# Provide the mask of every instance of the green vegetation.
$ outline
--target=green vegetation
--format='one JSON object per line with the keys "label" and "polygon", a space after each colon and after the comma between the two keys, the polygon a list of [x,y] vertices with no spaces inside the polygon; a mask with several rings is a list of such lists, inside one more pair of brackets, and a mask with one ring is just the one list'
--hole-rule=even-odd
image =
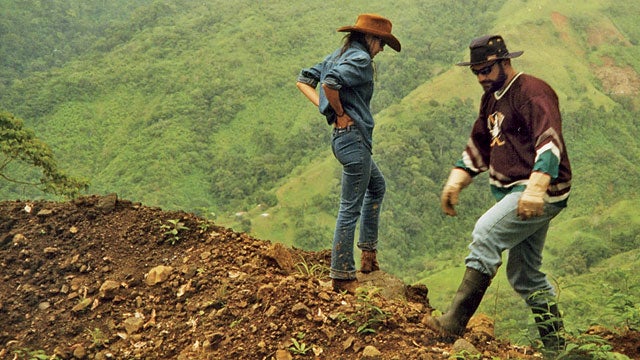
{"label": "green vegetation", "polygon": [[[85,181],[72,178],[59,170],[51,150],[46,144],[36,137],[32,130],[24,128],[22,121],[7,113],[0,113],[0,177],[16,189],[27,187],[35,188],[47,193],[69,197],[74,197],[89,185]],[[29,182],[29,176],[40,176],[39,181]],[[26,171],[30,175],[25,175]]]}
{"label": "green vegetation", "polygon": [[86,329],[86,330],[89,335],[91,339],[92,345],[98,347],[102,347],[109,343],[109,339],[107,335],[100,329],[96,327],[92,330],[90,329]]}
{"label": "green vegetation", "polygon": [[583,359],[606,360],[622,360],[629,359],[628,357],[618,353],[613,352],[612,346],[604,339],[597,335],[579,334],[574,340],[567,344],[566,349],[556,354],[552,354],[554,359]]}
{"label": "green vegetation", "polygon": [[160,229],[164,230],[163,234],[165,237],[165,241],[169,242],[172,245],[174,245],[181,240],[180,239],[179,233],[184,230],[189,230],[189,228],[185,226],[183,222],[179,221],[179,219],[170,219],[166,221],[170,224],[162,224]]}
{"label": "green vegetation", "polygon": [[383,310],[376,304],[375,295],[379,292],[379,288],[369,288],[359,287],[357,290],[357,300],[356,304],[357,308],[355,313],[356,323],[358,324],[357,333],[361,334],[374,333],[376,332],[376,327],[384,324],[387,319],[391,314]]}
{"label": "green vegetation", "polygon": [[56,360],[60,358],[55,355],[49,355],[43,350],[18,349],[14,351],[14,359],[35,360]]}
{"label": "green vegetation", "polygon": [[[640,196],[636,188],[640,170],[638,74],[640,70],[640,27],[637,23],[637,3],[591,0],[578,4],[549,1],[404,0],[330,1],[315,3],[180,0],[169,2],[149,0],[82,2],[25,0],[3,4],[0,28],[0,107],[14,115],[2,113],[1,174],[18,182],[0,181],[0,199],[71,197],[83,192],[91,194],[111,193],[149,205],[215,215],[215,222],[263,238],[310,250],[329,249],[338,205],[340,170],[329,149],[330,132],[325,122],[294,86],[297,71],[318,61],[341,43],[336,27],[353,22],[360,11],[378,12],[391,18],[403,52],[386,51],[377,58],[377,84],[373,105],[377,124],[373,155],[387,178],[388,194],[382,209],[379,258],[382,268],[409,283],[420,282],[429,285],[431,305],[444,310],[460,279],[467,244],[476,218],[493,203],[484,174],[462,193],[458,218],[446,218],[439,209],[439,194],[451,166],[460,155],[476,113],[481,89],[466,69],[451,65],[468,56],[467,45],[472,37],[489,32],[503,33],[511,50],[525,50],[525,55],[513,61],[516,68],[547,80],[558,93],[563,111],[565,136],[575,176],[569,207],[551,224],[543,268],[558,284],[569,331],[585,330],[590,324],[637,326],[639,300]],[[496,333],[526,342],[520,333],[527,320],[527,310],[500,272],[480,309],[496,319]],[[178,222],[161,225],[169,240],[179,241]],[[299,271],[321,277],[326,270],[301,265]],[[203,232],[212,224],[199,224]],[[73,178],[59,170],[73,171]]]}
{"label": "green vegetation", "polygon": [[384,325],[386,321],[392,314],[385,311],[378,306],[376,298],[379,294],[380,289],[373,287],[358,287],[356,291],[356,307],[355,312],[348,315],[341,313],[335,315],[336,319],[356,327],[356,332],[359,334],[375,333],[378,326]]}
{"label": "green vegetation", "polygon": [[480,360],[483,358],[483,354],[473,354],[468,351],[464,350],[455,353],[450,356],[449,359],[458,360],[471,360],[475,359]]}
{"label": "green vegetation", "polygon": [[318,264],[314,264],[310,266],[304,259],[302,261],[296,264],[296,268],[302,275],[319,279],[327,279],[329,275],[329,269],[326,265]]}
{"label": "green vegetation", "polygon": [[301,332],[299,332],[294,339],[293,337],[289,340],[291,340],[292,344],[289,348],[290,352],[296,355],[305,355],[312,348],[311,346],[307,346],[302,340],[304,339],[305,333]]}
{"label": "green vegetation", "polygon": [[[25,9],[18,12],[26,19],[36,18],[38,26],[25,27],[16,17],[11,24],[28,38],[36,37],[41,32],[58,32],[63,39],[40,39],[43,48],[54,48],[58,42],[83,44],[86,50],[57,63],[17,76],[0,95],[0,106],[20,115],[54,150],[64,164],[73,164],[77,172],[92,175],[90,193],[117,192],[120,196],[171,209],[203,209],[221,214],[230,214],[251,209],[259,202],[274,204],[273,190],[296,168],[326,154],[329,136],[328,128],[312,106],[304,102],[293,83],[300,68],[311,65],[339,45],[342,35],[334,31],[337,26],[323,20],[333,17],[337,24],[352,23],[365,2],[305,4],[298,8],[287,2],[272,2],[258,5],[248,0],[236,2],[183,0],[169,3],[146,1],[133,2],[118,8],[119,1],[108,6],[84,5],[82,11],[69,9],[69,5],[53,2],[54,14],[78,13],[75,17],[63,17],[74,29],[96,22],[90,32],[61,32],[52,18]],[[378,81],[383,85],[376,93],[376,112],[396,102],[457,57],[466,42],[465,26],[482,25],[486,18],[464,4],[429,1],[421,3],[406,0],[392,6],[381,1],[366,4],[368,9],[387,14],[394,22],[405,48],[401,54],[386,54],[379,66]],[[468,19],[466,24],[444,22],[443,11]],[[426,32],[448,31],[452,38],[445,40],[422,36]],[[30,63],[45,56],[25,54],[18,63]],[[13,44],[5,43],[0,55],[14,53]],[[419,9],[411,15],[401,10],[407,6],[415,6]],[[129,18],[123,16],[121,8],[129,9]],[[1,193],[11,196],[11,190],[2,189]],[[36,193],[27,193],[20,196],[36,197]],[[496,5],[482,5],[487,11]],[[321,8],[323,17],[316,16]]]}

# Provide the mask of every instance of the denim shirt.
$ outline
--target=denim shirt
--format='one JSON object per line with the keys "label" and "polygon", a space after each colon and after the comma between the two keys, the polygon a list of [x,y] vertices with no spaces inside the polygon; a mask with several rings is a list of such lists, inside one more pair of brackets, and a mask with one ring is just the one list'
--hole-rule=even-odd
{"label": "denim shirt", "polygon": [[[372,136],[374,125],[374,120],[370,110],[370,102],[373,95],[374,85],[373,77],[374,71],[371,57],[365,46],[358,42],[354,42],[343,54],[339,54],[343,48],[339,48],[329,55],[321,62],[310,68],[302,69],[298,77],[297,81],[304,83],[316,88],[319,83],[325,83],[330,89],[339,90],[340,100],[345,111],[352,118],[363,137],[367,147],[371,152],[372,146]],[[335,123],[336,115],[329,103],[321,86],[319,92],[319,110],[326,118],[329,124]]]}

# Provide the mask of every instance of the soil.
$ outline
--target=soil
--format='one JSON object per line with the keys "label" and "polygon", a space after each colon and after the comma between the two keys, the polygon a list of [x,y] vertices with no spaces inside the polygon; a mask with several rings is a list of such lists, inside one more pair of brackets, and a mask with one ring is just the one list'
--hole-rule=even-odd
{"label": "soil", "polygon": [[[384,271],[358,275],[361,286],[355,296],[332,291],[328,277],[330,251],[308,252],[238,233],[190,213],[163,210],[120,199],[114,195],[88,196],[68,202],[0,201],[0,359],[290,359],[446,359],[457,353],[477,354],[473,359],[540,359],[541,354],[528,347],[517,346],[493,337],[493,320],[481,315],[474,318],[463,338],[451,344],[424,326],[424,317],[431,313],[427,286],[408,286]],[[639,333],[606,334],[614,349],[632,358],[640,358]]]}
{"label": "soil", "polygon": [[636,97],[640,91],[640,77],[632,67],[620,67],[616,65],[614,60],[607,57],[602,57],[603,65],[595,68],[594,73],[600,80],[605,91],[609,94],[619,95],[623,96]]}

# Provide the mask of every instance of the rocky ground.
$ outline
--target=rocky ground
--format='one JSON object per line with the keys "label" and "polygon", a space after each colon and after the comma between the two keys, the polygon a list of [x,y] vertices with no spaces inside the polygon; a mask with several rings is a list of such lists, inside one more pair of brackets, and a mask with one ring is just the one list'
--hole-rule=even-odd
{"label": "rocky ground", "polygon": [[[399,279],[381,271],[359,276],[362,286],[357,296],[333,293],[327,276],[330,252],[309,252],[289,248],[227,229],[192,214],[147,207],[111,196],[87,196],[67,203],[14,201],[0,203],[0,359],[387,359],[538,359],[542,356],[531,348],[515,346],[494,338],[492,320],[482,316],[476,317],[464,337],[453,344],[446,343],[423,325],[423,317],[430,313],[427,286],[405,286]],[[640,359],[639,333],[606,334],[615,351]]]}

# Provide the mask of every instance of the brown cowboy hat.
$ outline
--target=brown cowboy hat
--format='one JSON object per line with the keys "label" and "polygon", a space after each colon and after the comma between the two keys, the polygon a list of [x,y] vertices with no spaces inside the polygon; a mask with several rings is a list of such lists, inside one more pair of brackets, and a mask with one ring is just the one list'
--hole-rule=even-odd
{"label": "brown cowboy hat", "polygon": [[523,51],[517,51],[510,54],[503,39],[500,35],[486,35],[481,37],[474,39],[469,46],[470,50],[470,61],[457,63],[458,66],[468,66],[501,59],[508,59],[518,57],[523,54]]}
{"label": "brown cowboy hat", "polygon": [[356,24],[352,26],[344,26],[337,29],[338,32],[359,32],[373,35],[380,38],[395,51],[400,52],[401,48],[401,45],[399,41],[395,36],[391,34],[392,24],[388,19],[376,14],[360,14],[357,18]]}

